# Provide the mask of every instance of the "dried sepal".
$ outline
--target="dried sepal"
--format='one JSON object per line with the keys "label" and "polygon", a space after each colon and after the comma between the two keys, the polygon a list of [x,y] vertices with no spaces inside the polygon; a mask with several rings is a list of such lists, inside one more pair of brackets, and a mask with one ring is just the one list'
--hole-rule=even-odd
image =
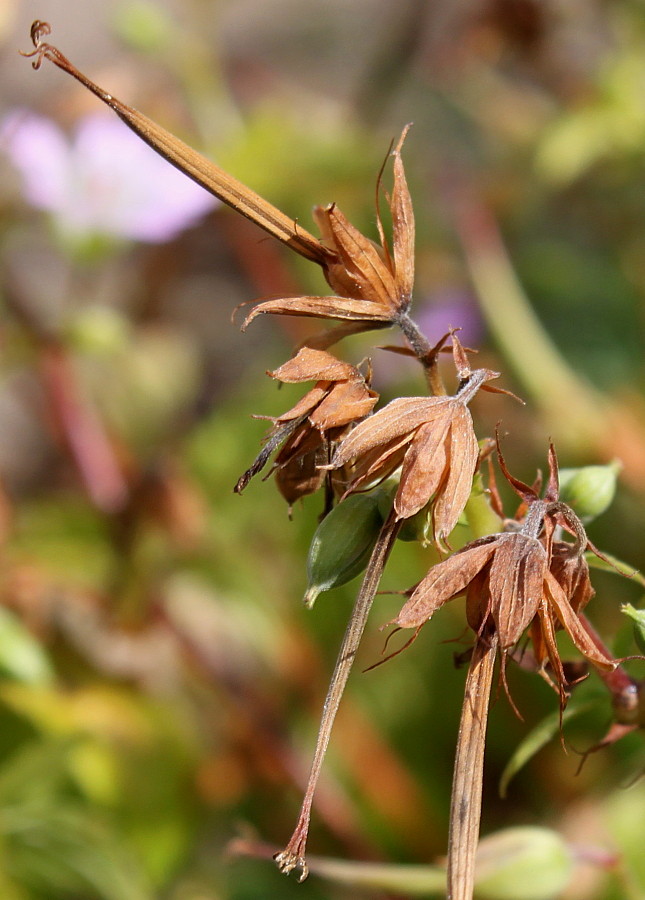
{"label": "dried sepal", "polygon": [[455,396],[398,398],[356,426],[339,444],[332,459],[331,469],[351,464],[347,493],[359,490],[373,482],[387,478],[402,464],[401,477],[394,501],[395,512],[400,519],[407,519],[416,514],[433,499],[432,518],[434,540],[440,546],[454,528],[470,494],[479,454],[472,418],[467,405],[481,385],[499,374],[486,369],[469,371]]}
{"label": "dried sepal", "polygon": [[398,308],[397,287],[394,274],[373,242],[367,238],[349,221],[334,203],[326,207],[315,207],[314,217],[320,229],[324,244],[334,251],[335,255],[323,269],[329,285],[342,296],[366,300],[375,305],[382,315],[393,317]]}
{"label": "dried sepal", "polygon": [[581,613],[595,593],[590,580],[589,566],[584,553],[576,552],[570,543],[563,541],[555,541],[552,546],[550,568],[551,572],[564,591],[574,612]]}
{"label": "dried sepal", "polygon": [[427,504],[430,497],[440,485],[446,468],[446,455],[445,446],[447,433],[450,427],[450,408],[446,407],[445,414],[434,421],[424,423],[414,434],[404,458],[398,489],[395,498],[394,505],[398,516],[403,519],[413,516]]}
{"label": "dried sepal", "polygon": [[305,296],[274,299],[259,303],[245,319],[242,325],[242,331],[246,330],[253,320],[263,314],[291,315],[362,322],[374,322],[387,324],[392,320],[385,310],[381,310],[370,301],[353,299],[335,296]]}
{"label": "dried sepal", "polygon": [[468,585],[483,569],[495,551],[494,538],[490,537],[468,548],[458,551],[448,558],[434,565],[413,591],[395,619],[388,623],[403,628],[417,628],[425,624],[440,607],[465,591]]}
{"label": "dried sepal", "polygon": [[329,460],[330,446],[341,438],[348,427],[371,412],[378,396],[367,384],[364,377],[357,368],[325,351],[303,346],[297,354],[269,375],[282,383],[317,382],[292,408],[280,416],[272,418],[273,426],[260,453],[252,465],[240,478],[235,488],[238,493],[244,489],[252,477],[264,468],[274,451],[278,449],[271,470],[276,473],[276,485],[289,504],[319,489],[325,481],[325,465]]}
{"label": "dried sepal", "polygon": [[393,232],[393,245],[394,271],[399,300],[399,310],[407,310],[411,300],[414,281],[414,252],[415,226],[413,209],[401,155],[401,149],[409,129],[409,124],[404,130],[392,154],[394,159],[393,170],[394,178],[390,209]]}
{"label": "dried sepal", "polygon": [[243,322],[243,330],[259,315],[268,314],[305,316],[359,323],[363,326],[371,322],[375,328],[394,322],[407,311],[411,300],[414,277],[414,217],[401,157],[401,150],[409,125],[403,132],[393,152],[394,182],[392,196],[388,200],[392,222],[392,250],[387,246],[379,213],[377,218],[381,247],[375,244],[355,227],[335,204],[315,207],[313,215],[322,235],[322,243],[328,254],[321,264],[326,280],[336,295],[330,296],[310,296],[278,298],[260,302]]}
{"label": "dried sepal", "polygon": [[273,371],[266,373],[275,379],[285,383],[298,383],[315,380],[334,381],[363,381],[362,376],[354,366],[338,358],[327,352],[304,345],[293,357]]}
{"label": "dried sepal", "polygon": [[547,595],[549,605],[581,654],[596,667],[605,671],[612,671],[616,666],[616,661],[609,659],[596,645],[581,624],[579,618],[574,611],[564,591],[551,572],[547,572],[545,582],[545,591]]}
{"label": "dried sepal", "polygon": [[479,449],[470,412],[467,407],[463,405],[455,411],[450,426],[450,439],[446,443],[445,482],[438,486],[436,499],[433,505],[433,533],[441,540],[452,532],[471,494],[473,479],[479,460]]}

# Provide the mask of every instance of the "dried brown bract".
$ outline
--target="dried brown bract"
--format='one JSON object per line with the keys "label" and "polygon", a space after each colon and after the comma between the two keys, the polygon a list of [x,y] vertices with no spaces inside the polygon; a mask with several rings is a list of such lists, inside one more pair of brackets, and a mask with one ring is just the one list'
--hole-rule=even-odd
{"label": "dried brown bract", "polygon": [[298,315],[337,320],[349,320],[363,325],[371,323],[378,327],[392,323],[409,308],[414,280],[414,217],[401,156],[401,149],[408,130],[407,125],[392,153],[394,161],[394,184],[392,194],[388,199],[393,231],[392,250],[388,247],[380,216],[377,210],[377,222],[381,246],[376,245],[353,226],[335,204],[315,208],[314,215],[321,232],[323,245],[330,253],[321,263],[326,279],[337,296],[312,296],[290,297],[268,300],[258,304],[243,323],[243,330],[260,314]]}
{"label": "dried brown bract", "polygon": [[[430,619],[435,611],[456,596],[465,594],[468,623],[483,641],[494,635],[504,658],[529,626],[540,665],[550,663],[556,678],[563,702],[567,685],[555,638],[555,628],[561,627],[565,629],[578,649],[587,660],[602,671],[614,670],[616,663],[596,645],[580,622],[579,613],[593,594],[583,554],[588,542],[583,527],[571,509],[557,499],[557,460],[552,446],[550,452],[550,477],[544,501],[540,499],[534,489],[511,476],[500,453],[500,464],[505,475],[528,508],[524,521],[515,524],[518,530],[491,535],[471,542],[447,559],[434,566],[414,590],[399,614],[391,623],[403,628],[418,628]],[[552,542],[553,531],[558,524],[576,536],[575,543]]]}
{"label": "dried brown bract", "polygon": [[357,368],[325,351],[304,347],[293,358],[269,375],[282,383],[316,382],[313,388],[292,408],[280,416],[271,419],[273,427],[266,439],[265,445],[253,464],[239,479],[234,491],[240,493],[254,475],[263,469],[271,455],[280,447],[273,464],[279,489],[289,504],[304,496],[314,492],[322,485],[326,474],[323,465],[328,462],[330,444],[339,439],[351,424],[364,418],[374,408],[378,395],[367,385],[364,377]]}
{"label": "dried brown bract", "polygon": [[400,483],[393,503],[398,518],[408,519],[426,506],[432,498],[432,518],[434,538],[440,545],[454,528],[468,500],[478,459],[478,445],[468,403],[486,382],[498,377],[498,373],[485,369],[471,370],[463,365],[465,356],[457,338],[453,335],[453,347],[461,381],[459,388],[454,396],[398,398],[354,428],[339,445],[332,460],[331,468],[339,468],[354,460],[351,479],[346,487],[346,494],[358,490],[366,485],[385,478],[402,465]]}

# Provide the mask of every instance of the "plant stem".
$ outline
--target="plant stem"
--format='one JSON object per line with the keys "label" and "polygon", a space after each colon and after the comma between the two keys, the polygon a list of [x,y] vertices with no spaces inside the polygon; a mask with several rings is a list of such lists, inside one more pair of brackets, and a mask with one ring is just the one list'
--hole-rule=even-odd
{"label": "plant stem", "polygon": [[401,524],[392,510],[383,525],[370,559],[341,644],[324,705],[308,781],[296,827],[285,849],[273,857],[282,873],[289,874],[295,867],[300,870],[300,882],[307,878],[308,870],[305,860],[305,852],[314,794],[328,745],[334,721],[367,620],[368,615],[386,562]]}
{"label": "plant stem", "polygon": [[[311,872],[338,885],[343,884],[355,889],[372,888],[382,891],[395,891],[398,898],[402,894],[427,898],[431,896],[443,896],[445,892],[445,868],[435,865],[404,865],[364,862],[347,861],[313,855],[309,857]],[[258,859],[269,859],[273,854],[273,847],[265,843],[244,838],[235,838],[227,845],[226,852],[232,856],[246,856]]]}
{"label": "plant stem", "polygon": [[480,821],[485,740],[490,695],[497,645],[497,636],[490,636],[488,644],[479,639],[474,648],[467,676],[455,760],[451,800],[449,834],[447,879],[448,883],[447,900],[472,900],[474,881],[475,857],[478,842]]}
{"label": "plant stem", "polygon": [[432,394],[436,396],[444,396],[447,392],[437,365],[438,347],[433,347],[407,312],[398,314],[394,321],[399,326],[415,355],[424,368],[427,382]]}

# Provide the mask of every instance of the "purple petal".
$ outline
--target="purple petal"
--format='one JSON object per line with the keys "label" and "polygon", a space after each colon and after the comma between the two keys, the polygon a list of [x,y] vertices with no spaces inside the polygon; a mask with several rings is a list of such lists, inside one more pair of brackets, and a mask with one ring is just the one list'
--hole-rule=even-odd
{"label": "purple petal", "polygon": [[29,203],[38,208],[52,211],[60,209],[69,190],[72,171],[70,149],[66,137],[53,121],[26,110],[16,109],[9,113],[0,124],[0,146],[22,177],[24,194]]}
{"label": "purple petal", "polygon": [[432,344],[452,328],[460,328],[459,339],[465,346],[475,346],[482,341],[484,329],[483,321],[478,309],[476,300],[468,290],[444,288],[430,295],[416,308],[418,325]]}
{"label": "purple petal", "polygon": [[0,127],[2,145],[23,178],[23,190],[28,201],[37,207],[52,212],[62,230],[74,233],[103,233],[146,242],[165,242],[196,222],[218,203],[216,199],[160,157],[116,118],[100,113],[89,115],[80,120],[71,143],[52,121],[29,112],[16,111],[6,118]]}
{"label": "purple petal", "polygon": [[100,230],[143,241],[156,242],[166,241],[197,221],[219,201],[159,156],[121,122],[100,113],[82,119],[78,127],[73,149],[80,175],[79,184],[86,207]]}

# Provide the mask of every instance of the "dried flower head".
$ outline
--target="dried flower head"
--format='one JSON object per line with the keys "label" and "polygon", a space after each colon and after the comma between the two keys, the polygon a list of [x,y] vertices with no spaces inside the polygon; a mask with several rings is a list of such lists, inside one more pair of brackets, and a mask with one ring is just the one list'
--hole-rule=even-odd
{"label": "dried flower head", "polygon": [[350,493],[369,484],[387,477],[402,465],[400,481],[394,502],[397,517],[407,520],[426,506],[432,498],[432,521],[435,540],[440,544],[452,531],[468,500],[478,459],[478,445],[468,403],[480,388],[500,374],[487,369],[470,370],[457,336],[452,334],[455,361],[460,377],[460,386],[454,396],[398,398],[354,428],[338,446],[331,463],[331,468],[338,468],[354,461],[351,478],[345,492]]}
{"label": "dried flower head", "polygon": [[406,313],[411,301],[414,276],[414,217],[401,156],[401,149],[410,126],[406,126],[392,154],[394,161],[394,183],[391,197],[387,198],[391,216],[393,235],[391,252],[386,240],[380,214],[377,208],[377,224],[381,246],[376,245],[353,226],[335,204],[315,208],[314,215],[321,232],[323,245],[330,253],[320,262],[326,279],[337,296],[308,296],[271,299],[258,304],[243,323],[243,330],[260,314],[295,315],[356,322],[359,329],[371,323],[373,328],[396,322],[399,316]]}
{"label": "dried flower head", "polygon": [[265,445],[253,464],[239,479],[234,491],[240,493],[252,477],[264,468],[273,452],[280,448],[275,457],[273,466],[280,491],[290,505],[300,498],[317,490],[323,482],[326,474],[323,466],[329,459],[330,445],[341,437],[351,424],[365,417],[376,403],[378,396],[367,384],[364,377],[357,368],[325,351],[304,347],[295,356],[269,375],[282,383],[316,382],[313,388],[292,408],[280,416],[272,418],[273,427],[266,439]]}
{"label": "dried flower head", "polygon": [[[500,453],[500,464],[505,475],[527,507],[526,516],[516,530],[495,534],[473,541],[447,559],[435,565],[413,591],[400,613],[391,623],[403,628],[418,628],[430,619],[435,611],[453,598],[465,593],[468,623],[484,643],[494,637],[504,658],[511,651],[529,625],[539,661],[543,666],[550,662],[564,703],[567,684],[555,637],[556,626],[564,628],[582,655],[597,668],[606,671],[614,669],[616,664],[596,645],[580,622],[579,613],[592,594],[583,554],[589,543],[580,521],[568,507],[557,499],[557,459],[552,445],[549,453],[550,477],[544,500],[540,499],[535,490],[511,476]],[[559,542],[554,553],[553,532],[557,524],[574,534],[576,539],[573,543]]]}

